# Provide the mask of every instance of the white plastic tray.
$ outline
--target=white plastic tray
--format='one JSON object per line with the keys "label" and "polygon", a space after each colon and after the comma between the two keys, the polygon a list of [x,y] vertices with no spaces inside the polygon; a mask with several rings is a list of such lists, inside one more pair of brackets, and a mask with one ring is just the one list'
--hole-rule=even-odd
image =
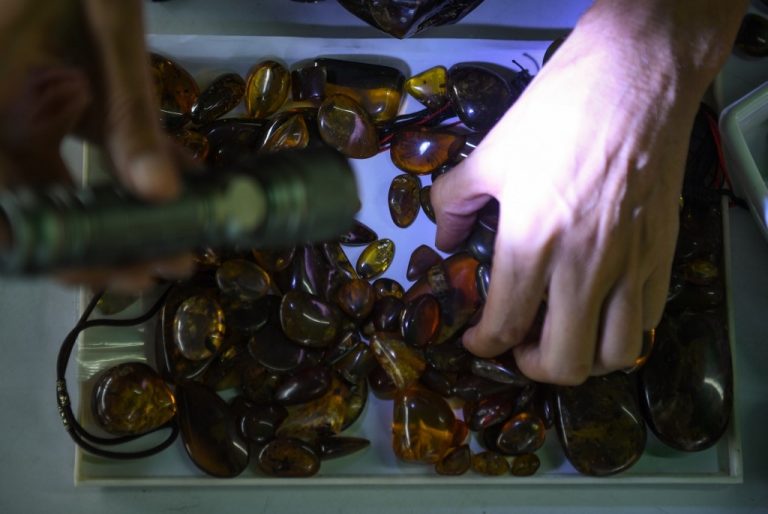
{"label": "white plastic tray", "polygon": [[[541,470],[533,477],[486,477],[471,473],[458,477],[437,476],[430,466],[406,464],[395,459],[391,447],[391,403],[371,397],[363,415],[345,434],[365,437],[372,441],[371,447],[361,453],[341,459],[324,462],[318,475],[307,479],[282,479],[262,476],[253,465],[236,479],[216,479],[207,477],[195,467],[185,453],[180,441],[160,454],[143,460],[131,461],[105,460],[76,450],[74,477],[76,485],[128,487],[163,486],[274,486],[326,487],[332,485],[352,486],[365,484],[392,487],[407,485],[426,485],[450,487],[460,484],[495,487],[540,485],[734,483],[742,480],[740,443],[734,415],[728,431],[716,446],[704,452],[685,454],[666,449],[650,433],[646,452],[636,465],[626,472],[613,477],[593,478],[579,475],[565,459],[554,430],[548,431],[548,441],[538,453],[542,461]],[[535,61],[540,62],[548,42],[420,39],[401,41],[389,39],[352,40],[240,37],[160,36],[149,39],[152,49],[171,56],[198,77],[212,77],[215,71],[232,70],[245,74],[252,65],[265,58],[276,58],[290,65],[298,61],[319,56],[348,56],[373,62],[399,60],[406,72],[417,73],[437,64],[448,65],[464,61],[485,61],[512,67],[515,60],[535,73]],[[399,173],[385,153],[370,159],[354,161],[364,208],[359,218],[381,235],[392,238],[397,246],[395,260],[386,275],[406,285],[405,272],[410,253],[420,244],[434,244],[434,226],[422,212],[412,226],[405,230],[393,226],[386,204],[386,192],[393,176]],[[144,359],[144,343],[152,336],[141,329],[102,328],[89,331],[81,338],[77,354],[81,398],[89,399],[90,381],[95,374],[122,361]],[[90,150],[86,150],[85,173],[86,181],[101,173]],[[88,401],[80,403],[79,416],[87,423]],[[360,250],[347,248],[350,259],[354,262]],[[127,315],[140,313],[142,306],[136,305]],[[418,108],[411,103],[406,110]]]}

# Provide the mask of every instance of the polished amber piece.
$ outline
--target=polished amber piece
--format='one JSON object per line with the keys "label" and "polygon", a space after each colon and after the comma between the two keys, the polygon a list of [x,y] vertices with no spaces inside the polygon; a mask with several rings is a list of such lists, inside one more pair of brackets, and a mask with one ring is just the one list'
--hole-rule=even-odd
{"label": "polished amber piece", "polygon": [[509,455],[518,455],[532,453],[538,450],[544,443],[546,435],[546,430],[542,421],[536,416],[527,412],[520,412],[504,423],[496,442],[497,448],[503,453]]}
{"label": "polished amber piece", "polygon": [[291,78],[288,70],[280,63],[270,60],[266,60],[255,65],[250,71],[247,77],[245,100],[248,113],[252,118],[266,118],[278,111],[287,99],[290,91]]}
{"label": "polished amber piece", "polygon": [[478,292],[484,303],[487,299],[488,293],[490,285],[490,272],[491,268],[490,265],[481,263],[478,267],[476,273],[476,279]]}
{"label": "polished amber piece", "polygon": [[197,131],[188,129],[183,129],[174,133],[173,134],[173,138],[185,148],[192,159],[202,163],[206,161],[210,150],[210,145],[207,137]]}
{"label": "polished amber piece", "polygon": [[443,130],[413,129],[397,132],[390,147],[390,156],[393,163],[400,169],[414,175],[427,175],[453,160],[464,146],[466,138],[462,135]]}
{"label": "polished amber piece", "polygon": [[374,278],[384,273],[389,267],[394,259],[395,247],[394,242],[389,239],[380,239],[368,245],[359,256],[356,265],[356,271],[361,278],[368,279]]}
{"label": "polished amber piece", "polygon": [[470,365],[470,369],[473,374],[499,383],[508,384],[523,387],[531,384],[531,380],[524,376],[515,363],[514,357],[510,351],[495,358],[486,359],[477,357],[473,358]]}
{"label": "polished amber piece", "polygon": [[285,292],[292,290],[304,292],[319,297],[323,297],[327,287],[327,281],[331,267],[320,248],[314,245],[304,245],[296,250],[291,266],[276,275],[276,280],[281,290]]}
{"label": "polished amber piece", "polygon": [[119,293],[111,291],[105,291],[97,303],[96,307],[97,311],[104,315],[112,315],[120,313],[135,303],[138,299],[139,295],[127,293]]}
{"label": "polished amber piece", "polygon": [[401,332],[404,339],[408,344],[416,346],[424,346],[432,343],[438,331],[440,324],[440,308],[438,303],[434,296],[427,294],[421,296],[408,304],[403,312],[401,320]]}
{"label": "polished amber piece", "polygon": [[319,441],[319,452],[322,460],[326,460],[338,458],[353,454],[361,451],[370,446],[370,441],[364,438],[352,437],[335,436],[323,438]]}
{"label": "polished amber piece", "polygon": [[398,338],[390,334],[378,332],[373,335],[370,346],[379,364],[388,374],[398,389],[404,389],[418,380],[426,367],[426,361],[421,353]]}
{"label": "polished amber piece", "polygon": [[419,197],[422,210],[428,218],[434,223],[436,222],[436,217],[434,209],[432,205],[431,198],[431,185],[427,185],[420,190]]}
{"label": "polished amber piece", "polygon": [[510,472],[510,467],[508,461],[504,456],[492,451],[486,451],[473,455],[471,461],[471,466],[472,470],[480,474],[491,476],[499,476],[507,474]]}
{"label": "polished amber piece", "polygon": [[372,312],[375,301],[375,293],[373,288],[367,280],[359,279],[354,279],[343,284],[336,293],[336,302],[343,311],[352,318],[360,320],[365,318]]}
{"label": "polished amber piece", "polygon": [[405,77],[398,69],[383,65],[323,58],[315,61],[314,66],[325,69],[325,94],[328,96],[340,94],[350,97],[363,107],[374,123],[379,124],[389,121],[397,116],[402,102]]}
{"label": "polished amber piece", "polygon": [[448,70],[443,66],[439,65],[428,69],[416,75],[414,75],[405,82],[405,91],[425,106],[431,109],[436,109],[442,106],[448,101],[447,90]]}
{"label": "polished amber piece", "polygon": [[435,265],[440,263],[443,259],[437,252],[427,245],[421,245],[412,252],[407,266],[406,277],[407,279],[412,281],[419,278],[430,268]]}
{"label": "polished amber piece", "polygon": [[324,67],[316,66],[305,66],[295,70],[291,73],[292,81],[292,96],[295,101],[318,101],[323,99],[325,95],[326,71]]}
{"label": "polished amber piece", "polygon": [[458,64],[450,67],[448,89],[450,99],[455,108],[460,119],[469,128],[479,131],[486,131],[493,127],[512,104],[513,100],[513,93],[508,82],[496,72],[486,67],[469,64]]}
{"label": "polished amber piece", "polygon": [[363,379],[365,379],[375,366],[376,360],[370,347],[364,343],[358,340],[355,346],[339,360],[334,364],[334,368],[350,383],[356,383]]}
{"label": "polished amber piece", "polygon": [[291,405],[305,403],[320,397],[326,393],[331,384],[331,371],[325,366],[315,366],[302,369],[293,374],[286,376],[277,386],[275,393],[275,400],[284,405]]}
{"label": "polished amber piece", "polygon": [[272,403],[277,385],[282,377],[281,373],[270,370],[260,365],[251,358],[249,363],[240,367],[241,377],[241,389],[245,398],[254,403],[262,405]]}
{"label": "polished amber piece", "polygon": [[266,271],[272,273],[286,269],[291,263],[295,254],[296,249],[293,247],[291,248],[276,250],[252,250],[252,254],[256,262]]}
{"label": "polished amber piece", "polygon": [[388,194],[388,202],[390,215],[396,226],[403,228],[409,226],[415,221],[420,209],[419,194],[421,184],[418,178],[407,174],[395,176],[391,183]]}
{"label": "polished amber piece", "polygon": [[459,378],[457,379],[452,391],[453,395],[466,401],[473,402],[496,395],[509,394],[518,389],[515,385],[504,384],[486,379],[472,374],[460,374]]}
{"label": "polished amber piece", "polygon": [[362,377],[353,384],[350,388],[350,393],[347,402],[344,418],[341,429],[343,431],[347,429],[359,419],[367,403],[368,395],[368,383],[365,377]]}
{"label": "polished amber piece", "polygon": [[599,476],[609,475],[626,470],[638,460],[644,451],[646,440],[646,427],[640,411],[637,390],[627,374],[618,372],[605,376],[589,378],[582,386],[558,388],[556,395],[558,416],[556,422],[561,444],[569,461],[580,472],[588,475]]}
{"label": "polished amber piece", "polygon": [[428,346],[425,350],[425,355],[431,367],[435,368],[436,370],[448,373],[455,373],[467,371],[472,355],[462,346],[460,340],[456,339],[439,344]]}
{"label": "polished amber piece", "polygon": [[648,425],[662,442],[676,449],[684,451],[699,451],[711,447],[722,437],[730,421],[733,403],[733,371],[724,312],[683,313],[677,321],[665,318],[657,328],[655,347],[644,367],[640,369],[641,387],[641,396]]}
{"label": "polished amber piece", "polygon": [[333,306],[312,295],[298,291],[290,291],[283,296],[280,308],[280,321],[284,332],[291,340],[310,347],[325,347],[334,341],[338,335],[341,327],[341,320],[338,310]]}
{"label": "polished amber piece", "polygon": [[251,337],[248,343],[249,352],[255,361],[269,370],[277,372],[283,372],[295,369],[302,363],[305,352],[303,347],[291,340],[284,334],[278,316],[273,316],[262,328]]}
{"label": "polished amber piece", "polygon": [[364,109],[353,99],[344,95],[337,94],[327,97],[319,108],[318,115],[318,125],[321,138],[327,144],[348,157],[355,158],[367,158],[376,155],[379,151],[379,144],[377,132],[372,120]]}
{"label": "polished amber piece", "polygon": [[323,396],[303,404],[289,407],[289,414],[278,429],[277,436],[282,437],[289,437],[293,435],[310,432],[320,435],[331,435],[338,434],[344,425],[347,413],[347,407],[351,392],[349,387],[336,376],[332,376],[331,385]]}
{"label": "polished amber piece", "polygon": [[394,296],[387,296],[376,301],[372,315],[372,319],[375,330],[387,332],[401,333],[401,323],[402,313],[405,308],[404,302],[400,299]]}
{"label": "polished amber piece", "polygon": [[541,462],[538,456],[532,453],[515,456],[512,460],[511,467],[510,465],[512,475],[520,477],[531,476],[535,474],[538,470],[540,468]]}
{"label": "polished amber piece", "polygon": [[221,347],[225,335],[224,313],[222,308],[214,298],[204,295],[197,295],[189,298],[180,305],[174,317],[173,324],[174,341],[183,356],[188,359],[194,361],[207,359]]}
{"label": "polished amber piece", "polygon": [[197,83],[184,68],[172,60],[152,52],[151,56],[151,69],[156,95],[161,111],[176,114],[186,114],[190,112],[200,93]]}
{"label": "polished amber piece", "polygon": [[229,169],[237,167],[241,163],[252,159],[257,155],[262,142],[265,129],[265,122],[251,119],[226,118],[217,120],[204,126],[200,129],[202,134],[206,136],[209,142],[209,150],[207,161],[214,169]]}
{"label": "polished amber piece", "polygon": [[252,443],[260,446],[266,444],[274,439],[277,428],[288,415],[286,408],[280,405],[271,404],[265,405],[258,405],[251,402],[242,396],[238,396],[231,403],[232,410],[238,421],[238,428],[242,437]]}
{"label": "polished amber piece", "polygon": [[316,452],[307,444],[299,440],[291,438],[278,438],[269,443],[260,450],[257,459],[258,466],[266,475],[278,477],[309,477],[315,475],[320,467],[320,459]]}
{"label": "polished amber piece", "polygon": [[470,469],[472,462],[472,457],[470,449],[468,445],[464,444],[449,450],[435,465],[435,470],[439,475],[454,476],[462,475]]}
{"label": "polished amber piece", "polygon": [[242,100],[245,93],[245,82],[241,76],[235,73],[225,73],[215,78],[212,83],[205,88],[200,94],[196,102],[191,109],[192,119],[196,122],[202,124],[212,121],[227,113],[236,107]]}
{"label": "polished amber piece", "polygon": [[305,117],[297,113],[287,113],[286,115],[277,117],[267,128],[264,142],[260,150],[263,153],[274,153],[279,151],[304,149],[309,145],[310,139],[310,134]]}
{"label": "polished amber piece", "polygon": [[449,397],[452,396],[453,387],[455,383],[455,375],[450,373],[440,371],[431,366],[428,365],[421,377],[420,382],[428,389],[445,397]]}
{"label": "polished amber piece", "polygon": [[185,449],[193,462],[203,471],[213,476],[225,478],[237,476],[245,469],[249,461],[248,443],[240,436],[236,417],[227,403],[215,393],[195,382],[186,381],[176,384],[176,397],[178,405],[178,416],[180,432]]}
{"label": "polished amber piece", "polygon": [[443,397],[425,389],[417,387],[411,387],[401,392],[394,401],[392,432],[393,449],[396,456],[405,461],[414,462],[437,463],[453,445],[455,438],[454,432],[456,425],[456,419],[452,409]]}
{"label": "polished amber piece", "polygon": [[353,227],[339,238],[340,243],[349,246],[363,246],[372,243],[378,239],[378,234],[369,227],[359,221],[355,220]]}
{"label": "polished amber piece", "polygon": [[233,296],[246,301],[255,301],[265,296],[271,289],[271,279],[267,272],[256,263],[242,259],[233,259],[223,262],[216,272],[216,280],[219,288],[223,294]]}
{"label": "polished amber piece", "polygon": [[373,281],[373,286],[377,300],[387,296],[393,296],[397,298],[402,298],[405,292],[405,291],[401,284],[394,280],[389,278],[380,278]]}
{"label": "polished amber piece", "polygon": [[159,375],[150,367],[142,363],[124,363],[109,369],[101,375],[94,385],[92,402],[94,418],[105,431],[117,435],[134,435],[146,433],[164,425],[174,418],[176,411],[175,399],[169,388]]}
{"label": "polished amber piece", "polygon": [[465,405],[465,417],[471,430],[478,431],[497,424],[502,423],[512,414],[513,408],[513,402],[509,395],[505,394],[500,394],[486,397],[481,399],[476,403]]}
{"label": "polished amber piece", "polygon": [[391,377],[383,367],[377,363],[368,376],[368,382],[372,391],[377,398],[385,400],[392,400],[397,396],[398,389]]}
{"label": "polished amber piece", "polygon": [[343,275],[347,279],[352,280],[358,278],[357,274],[343,249],[339,243],[331,242],[333,243],[323,243],[322,247],[325,256],[329,263]]}

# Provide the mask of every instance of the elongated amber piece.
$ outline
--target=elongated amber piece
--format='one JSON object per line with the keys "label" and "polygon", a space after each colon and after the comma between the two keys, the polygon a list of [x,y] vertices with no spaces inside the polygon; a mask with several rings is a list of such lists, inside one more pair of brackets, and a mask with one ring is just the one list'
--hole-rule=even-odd
{"label": "elongated amber piece", "polygon": [[202,124],[216,119],[232,110],[242,101],[245,91],[245,82],[241,76],[235,73],[225,73],[215,78],[213,82],[204,89],[200,94],[196,102],[191,109],[192,119],[196,122]]}
{"label": "elongated amber piece", "polygon": [[405,83],[405,91],[425,106],[431,109],[436,109],[442,106],[448,101],[447,90],[448,70],[443,66],[439,65],[426,70],[409,78]]}
{"label": "elongated amber piece", "polygon": [[403,340],[386,333],[376,332],[371,339],[370,346],[379,364],[388,374],[398,389],[404,389],[418,380],[426,367],[426,361],[418,350],[406,344]]}
{"label": "elongated amber piece", "polygon": [[117,435],[136,435],[145,433],[162,426],[171,420],[176,415],[176,405],[174,397],[168,386],[152,368],[142,363],[126,363],[111,368],[101,375],[94,386],[92,403],[94,416],[100,426],[109,433]]}
{"label": "elongated amber piece", "polygon": [[184,114],[190,112],[200,93],[199,86],[189,73],[179,64],[166,57],[153,53],[151,53],[151,69],[157,98],[161,111],[176,114]]}
{"label": "elongated amber piece", "polygon": [[296,150],[305,148],[309,145],[310,139],[310,134],[305,117],[297,113],[289,113],[284,116],[277,117],[267,129],[264,142],[261,147],[260,152],[265,153],[274,153],[279,151],[295,149]]}
{"label": "elongated amber piece", "polygon": [[394,259],[395,247],[394,242],[389,239],[380,239],[368,245],[359,256],[356,265],[356,270],[361,278],[368,279],[374,278],[384,273],[389,267]]}
{"label": "elongated amber piece", "polygon": [[289,438],[278,438],[269,443],[260,450],[257,459],[258,466],[266,475],[278,477],[309,477],[315,475],[320,467],[320,459],[316,452],[308,445],[300,440]]}
{"label": "elongated amber piece", "polygon": [[250,70],[247,79],[245,99],[248,113],[252,118],[266,118],[278,111],[288,97],[290,90],[291,77],[287,69],[281,64],[275,61],[269,60],[259,63]]}
{"label": "elongated amber piece", "polygon": [[319,443],[320,448],[319,452],[322,460],[339,458],[359,452],[370,446],[370,441],[364,438],[352,437],[335,436],[331,437],[322,438]]}
{"label": "elongated amber piece", "polygon": [[467,409],[464,417],[468,423],[471,430],[478,431],[484,429],[490,426],[502,423],[512,414],[513,407],[513,403],[510,395],[500,394],[482,398],[476,403],[465,405]]}
{"label": "elongated amber piece", "polygon": [[466,138],[462,135],[452,133],[444,130],[413,129],[397,132],[390,147],[390,156],[392,161],[398,168],[411,174],[420,175],[427,175],[454,159],[464,146]]}
{"label": "elongated amber piece", "polygon": [[188,298],[180,305],[174,317],[173,323],[174,341],[184,357],[193,361],[206,359],[218,350],[223,341],[225,331],[224,316],[223,310],[216,300],[208,296],[199,295]]}
{"label": "elongated amber piece", "polygon": [[270,291],[271,285],[271,279],[267,272],[256,263],[242,259],[233,259],[223,262],[216,272],[216,277],[217,283],[221,291],[226,295],[234,296],[247,301],[254,301],[263,297]]}
{"label": "elongated amber piece", "polygon": [[419,192],[421,184],[418,178],[407,174],[397,175],[392,181],[388,193],[388,202],[390,215],[396,226],[403,228],[409,226],[414,222],[420,209]]}
{"label": "elongated amber piece", "polygon": [[394,400],[394,406],[392,430],[393,449],[396,456],[404,461],[413,462],[421,462],[433,464],[439,461],[448,450],[453,447],[455,436],[456,419],[452,409],[443,397],[425,389],[417,387],[411,387],[401,392]]}
{"label": "elongated amber piece", "polygon": [[307,346],[323,347],[327,346],[334,341],[339,333],[341,320],[338,311],[335,307],[324,302],[319,298],[309,294],[297,291],[290,291],[283,296],[280,308],[280,320],[284,333],[294,341]]}
{"label": "elongated amber piece", "polygon": [[510,473],[510,469],[508,461],[500,454],[490,451],[485,451],[472,456],[471,464],[472,470],[482,475],[495,476],[499,476]]}
{"label": "elongated amber piece", "polygon": [[463,445],[450,449],[435,465],[436,472],[441,475],[452,476],[456,476],[464,474],[471,468],[472,458],[471,452],[468,445],[464,444]]}
{"label": "elongated amber piece", "polygon": [[401,321],[401,332],[405,341],[411,345],[418,346],[424,346],[433,342],[438,332],[440,325],[440,309],[439,304],[434,296],[427,294],[419,297],[408,304],[402,314]]}
{"label": "elongated amber piece", "polygon": [[318,125],[321,138],[327,144],[347,156],[353,158],[367,158],[376,155],[379,151],[379,144],[377,132],[373,122],[366,111],[353,99],[346,95],[336,94],[326,98],[320,107],[318,113]]}

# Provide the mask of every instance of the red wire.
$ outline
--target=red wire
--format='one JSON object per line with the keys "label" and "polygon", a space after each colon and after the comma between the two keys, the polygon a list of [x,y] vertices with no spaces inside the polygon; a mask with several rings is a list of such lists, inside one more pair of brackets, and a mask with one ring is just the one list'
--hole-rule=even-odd
{"label": "red wire", "polygon": [[719,170],[721,171],[729,189],[732,190],[732,183],[727,168],[722,147],[722,143],[717,122],[711,114],[707,113],[706,114],[708,122],[714,141],[717,152],[719,164]]}

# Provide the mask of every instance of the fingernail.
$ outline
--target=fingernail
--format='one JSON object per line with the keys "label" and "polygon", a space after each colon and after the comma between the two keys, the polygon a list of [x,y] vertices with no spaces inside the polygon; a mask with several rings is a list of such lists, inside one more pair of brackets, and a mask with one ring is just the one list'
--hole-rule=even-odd
{"label": "fingernail", "polygon": [[172,199],[179,194],[180,185],[176,169],[168,158],[157,154],[146,154],[133,159],[128,168],[129,179],[135,192],[143,198],[154,201],[160,201]]}

